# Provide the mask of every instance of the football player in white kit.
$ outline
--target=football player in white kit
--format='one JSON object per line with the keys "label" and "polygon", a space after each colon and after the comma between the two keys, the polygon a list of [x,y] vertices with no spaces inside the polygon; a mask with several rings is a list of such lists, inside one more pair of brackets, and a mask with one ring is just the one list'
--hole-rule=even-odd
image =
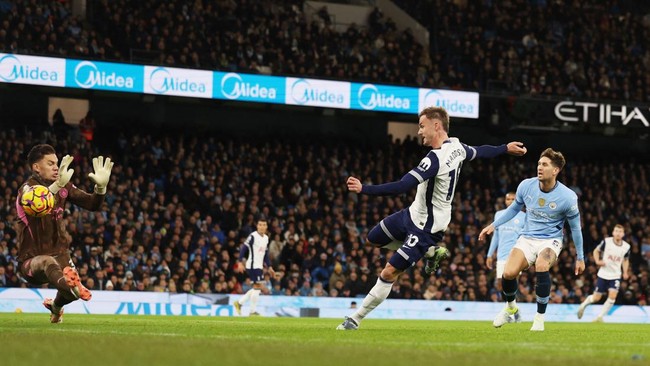
{"label": "football player in white kit", "polygon": [[240,261],[246,258],[245,268],[250,278],[253,283],[253,287],[242,297],[233,304],[238,315],[241,315],[241,306],[250,299],[251,303],[249,316],[257,316],[261,315],[256,311],[257,303],[260,295],[264,280],[263,270],[266,263],[270,274],[274,276],[275,272],[271,266],[268,256],[268,250],[269,238],[267,234],[268,226],[268,222],[264,217],[257,220],[256,230],[250,234],[242,245],[240,251]]}
{"label": "football player in white kit", "polygon": [[604,317],[614,305],[619,290],[621,278],[627,280],[628,276],[630,248],[630,244],[623,240],[625,234],[624,227],[618,223],[614,228],[611,237],[606,238],[597,246],[593,252],[594,261],[600,268],[597,274],[597,283],[594,293],[586,298],[580,305],[577,315],[580,320],[583,317],[585,309],[588,305],[599,302],[605,292],[609,293],[600,313],[594,320],[594,322],[602,322]]}
{"label": "football player in white kit", "polygon": [[400,181],[376,185],[362,184],[357,177],[348,177],[347,184],[349,191],[372,195],[396,195],[405,193],[417,187],[415,199],[410,206],[385,218],[368,233],[368,242],[375,246],[385,247],[397,241],[401,244],[382,271],[377,281],[356,312],[345,318],[344,322],[337,327],[338,330],[357,330],[362,319],[388,297],[393,284],[404,271],[412,266],[440,241],[451,219],[451,204],[463,162],[478,157],[491,158],[506,153],[518,156],[526,154],[526,149],[521,142],[511,142],[506,145],[494,146],[485,145],[474,147],[463,144],[456,138],[449,138],[449,117],[447,111],[440,107],[429,107],[419,112],[419,125],[418,134],[422,139],[422,144],[432,148],[417,166],[404,175]]}

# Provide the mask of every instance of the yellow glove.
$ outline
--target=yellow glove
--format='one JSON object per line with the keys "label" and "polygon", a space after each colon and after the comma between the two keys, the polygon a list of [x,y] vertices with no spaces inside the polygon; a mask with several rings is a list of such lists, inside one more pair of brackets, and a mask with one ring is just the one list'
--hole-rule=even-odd
{"label": "yellow glove", "polygon": [[114,164],[108,156],[105,160],[103,156],[93,158],[94,173],[89,173],[88,176],[95,184],[95,193],[100,194],[105,194],[107,185],[109,181],[112,168]]}
{"label": "yellow glove", "polygon": [[69,165],[70,165],[74,158],[70,155],[66,155],[62,158],[58,173],[58,177],[55,182],[51,184],[48,188],[53,194],[57,194],[59,190],[65,187],[65,186],[70,180],[74,172],[74,169],[69,169]]}

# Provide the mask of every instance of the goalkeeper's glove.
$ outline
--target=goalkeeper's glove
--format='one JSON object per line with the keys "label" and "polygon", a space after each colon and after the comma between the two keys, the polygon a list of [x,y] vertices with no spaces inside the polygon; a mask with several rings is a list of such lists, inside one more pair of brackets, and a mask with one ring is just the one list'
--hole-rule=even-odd
{"label": "goalkeeper's glove", "polygon": [[105,160],[103,156],[93,158],[94,173],[89,173],[88,176],[95,184],[94,192],[98,194],[105,194],[107,185],[109,181],[112,168],[114,164],[108,156]]}
{"label": "goalkeeper's glove", "polygon": [[70,155],[66,155],[62,158],[58,173],[58,177],[48,188],[53,194],[57,194],[59,190],[65,187],[65,186],[70,180],[74,172],[74,169],[69,169],[69,165],[70,165],[74,158]]}

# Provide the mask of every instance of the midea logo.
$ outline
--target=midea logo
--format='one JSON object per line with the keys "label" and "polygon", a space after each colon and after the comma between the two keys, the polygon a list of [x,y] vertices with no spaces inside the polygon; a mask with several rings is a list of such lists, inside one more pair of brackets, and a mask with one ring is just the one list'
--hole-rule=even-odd
{"label": "midea logo", "polygon": [[410,109],[410,100],[407,98],[403,98],[397,97],[393,94],[380,93],[380,92],[376,86],[372,84],[364,84],[359,90],[357,94],[359,105],[366,110],[371,110],[379,107],[383,108]]}
{"label": "midea logo", "polygon": [[159,94],[164,94],[170,92],[181,92],[202,93],[206,93],[206,84],[201,82],[193,81],[186,77],[181,77],[170,74],[170,71],[163,67],[159,67],[154,69],[149,76],[149,85],[153,91]]}
{"label": "midea logo", "polygon": [[25,80],[46,81],[54,82],[59,80],[59,72],[43,69],[40,65],[34,66],[23,64],[19,58],[13,55],[4,55],[0,60],[0,79],[6,82],[12,82],[21,79]]}
{"label": "midea logo", "polygon": [[335,93],[325,88],[324,89],[312,86],[310,82],[304,79],[298,79],[291,85],[290,94],[293,100],[300,104],[320,103],[323,104],[343,104],[345,100],[344,95],[339,93]]}
{"label": "midea logo", "polygon": [[242,97],[246,97],[268,99],[275,99],[278,91],[273,87],[268,88],[257,83],[251,83],[245,82],[239,74],[235,73],[228,73],[221,79],[221,86],[222,94],[228,99],[234,100]]}
{"label": "midea logo", "polygon": [[81,87],[87,89],[92,88],[96,86],[105,87],[133,88],[134,84],[134,79],[131,77],[126,77],[119,75],[115,72],[109,73],[99,70],[96,64],[88,61],[82,61],[76,67],[74,73],[75,82]]}

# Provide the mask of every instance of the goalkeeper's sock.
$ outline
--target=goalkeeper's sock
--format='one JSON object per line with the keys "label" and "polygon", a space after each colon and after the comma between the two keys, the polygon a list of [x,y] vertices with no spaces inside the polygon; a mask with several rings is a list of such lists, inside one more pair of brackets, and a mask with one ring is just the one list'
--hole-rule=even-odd
{"label": "goalkeeper's sock", "polygon": [[598,317],[600,318],[604,318],[605,314],[606,316],[613,306],[615,302],[615,299],[612,299],[608,298],[605,302],[602,308],[601,312]]}
{"label": "goalkeeper's sock", "polygon": [[389,295],[392,288],[393,283],[384,281],[380,276],[375,285],[364,299],[361,306],[351,317],[358,324],[374,309],[384,301]]}
{"label": "goalkeeper's sock", "polygon": [[69,289],[63,292],[61,291],[57,291],[57,294],[53,302],[56,307],[60,309],[61,308],[66,305],[76,300],[71,295],[71,293]]}
{"label": "goalkeeper's sock", "polygon": [[256,312],[256,306],[258,302],[261,291],[262,290],[254,289],[253,289],[248,292],[252,291],[252,293],[250,297],[251,300],[250,311],[252,313]]}
{"label": "goalkeeper's sock", "polygon": [[252,294],[252,292],[255,290],[253,289],[249,289],[244,296],[238,300],[239,304],[242,305],[251,298]]}

